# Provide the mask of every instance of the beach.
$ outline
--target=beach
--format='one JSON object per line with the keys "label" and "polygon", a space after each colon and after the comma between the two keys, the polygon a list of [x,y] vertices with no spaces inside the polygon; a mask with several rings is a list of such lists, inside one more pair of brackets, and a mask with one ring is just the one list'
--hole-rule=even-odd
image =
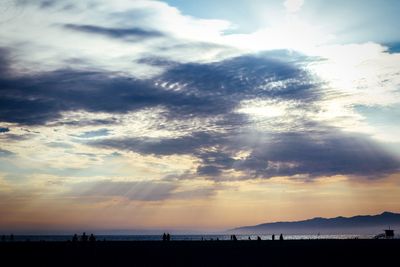
{"label": "beach", "polygon": [[157,241],[116,241],[76,242],[50,242],[46,241],[38,242],[0,242],[0,258],[2,262],[7,262],[9,266],[399,266],[400,239],[387,240],[357,239],[352,240],[295,240],[273,241],[268,240],[258,241],[171,241],[167,242]]}

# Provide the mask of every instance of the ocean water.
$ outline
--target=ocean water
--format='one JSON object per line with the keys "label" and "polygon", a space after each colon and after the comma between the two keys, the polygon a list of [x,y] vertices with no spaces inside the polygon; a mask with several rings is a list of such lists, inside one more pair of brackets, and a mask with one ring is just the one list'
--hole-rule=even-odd
{"label": "ocean water", "polygon": [[[284,235],[284,240],[299,240],[322,239],[370,239],[374,238],[374,235],[354,235],[344,234],[342,235]],[[108,241],[158,241],[162,240],[162,235],[96,235],[96,240],[101,241],[105,240]],[[14,235],[14,241],[67,241],[72,239],[72,235]],[[219,234],[191,235],[175,235],[171,234],[171,240],[182,241],[221,240],[230,240],[230,235]],[[257,235],[236,235],[238,240],[257,240]],[[269,235],[259,235],[262,240],[271,240],[273,236]],[[275,240],[279,239],[279,235],[275,235]],[[6,236],[6,241],[9,240],[9,236]]]}

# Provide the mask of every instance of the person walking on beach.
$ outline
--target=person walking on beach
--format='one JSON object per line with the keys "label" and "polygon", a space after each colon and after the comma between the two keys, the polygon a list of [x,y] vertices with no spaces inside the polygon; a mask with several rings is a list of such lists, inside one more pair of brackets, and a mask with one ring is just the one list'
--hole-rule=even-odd
{"label": "person walking on beach", "polygon": [[91,243],[95,243],[96,239],[94,235],[92,234],[94,233],[92,233],[89,238],[89,242]]}
{"label": "person walking on beach", "polygon": [[272,237],[272,241],[276,240],[275,239],[275,235],[273,233]]}
{"label": "person walking on beach", "polygon": [[73,239],[72,237],[72,242],[75,243],[79,242],[78,241],[78,237],[77,234],[74,234]]}
{"label": "person walking on beach", "polygon": [[166,238],[167,241],[170,241],[170,237],[171,238],[169,233],[167,233]]}
{"label": "person walking on beach", "polygon": [[281,232],[279,240],[281,241],[285,240],[283,238],[283,236]]}
{"label": "person walking on beach", "polygon": [[163,234],[162,238],[163,242],[167,241],[167,237],[166,233],[163,233]]}

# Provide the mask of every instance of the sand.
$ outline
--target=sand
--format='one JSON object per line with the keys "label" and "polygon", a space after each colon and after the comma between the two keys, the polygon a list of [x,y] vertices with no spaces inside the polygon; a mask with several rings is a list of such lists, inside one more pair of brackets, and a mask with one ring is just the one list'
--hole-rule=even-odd
{"label": "sand", "polygon": [[[360,240],[295,240],[273,241],[174,241],[167,242],[157,241],[98,241],[94,243],[49,242],[0,242],[0,262],[1,266],[400,266],[400,240]],[[3,265],[1,262],[7,263],[10,265]]]}

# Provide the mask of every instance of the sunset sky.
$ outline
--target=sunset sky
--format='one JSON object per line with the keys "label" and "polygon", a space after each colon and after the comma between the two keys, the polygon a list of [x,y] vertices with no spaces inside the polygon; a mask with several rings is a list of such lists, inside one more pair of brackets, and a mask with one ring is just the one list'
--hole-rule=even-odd
{"label": "sunset sky", "polygon": [[144,1],[140,0],[0,0],[0,231],[57,233],[87,230],[106,232],[121,230],[219,231],[239,226],[275,221],[381,213],[385,211],[400,212],[400,35],[399,26],[400,0],[201,0]]}

